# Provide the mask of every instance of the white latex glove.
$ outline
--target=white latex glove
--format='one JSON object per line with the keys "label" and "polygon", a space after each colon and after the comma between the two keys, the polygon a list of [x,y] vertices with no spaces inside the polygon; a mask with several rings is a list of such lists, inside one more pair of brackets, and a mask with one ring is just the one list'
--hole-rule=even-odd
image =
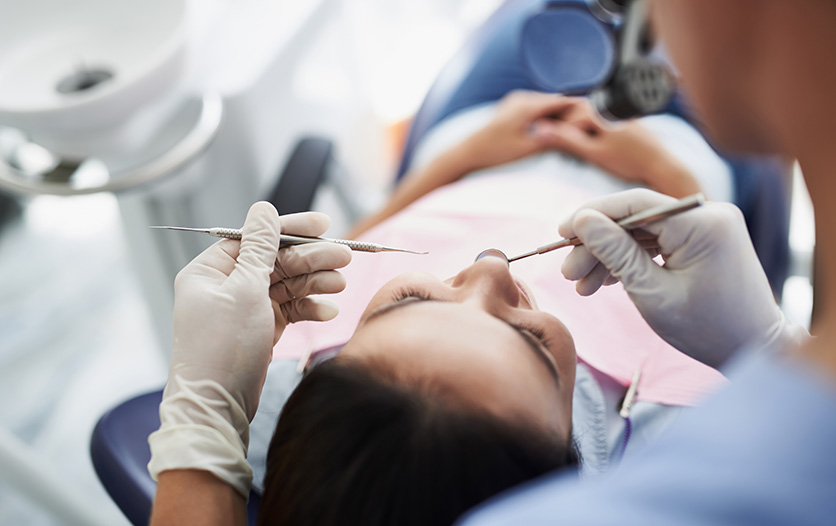
{"label": "white latex glove", "polygon": [[[672,202],[673,198],[644,189],[636,189],[599,198],[586,204],[560,226],[560,234],[565,237],[577,236],[585,244],[574,248],[564,262],[562,272],[567,279],[578,281],[576,288],[581,295],[590,295],[603,285],[620,281],[647,322],[662,338],[681,351],[713,367],[719,367],[737,350],[747,344],[762,346],[771,344],[780,338],[788,345],[796,344],[807,332],[802,328],[789,324],[777,304],[749,237],[742,214],[736,206],[724,203],[707,203],[701,207],[667,219],[650,224],[637,231],[627,232],[613,221],[661,204]],[[657,253],[663,254],[664,266],[659,265],[650,258]]]}
{"label": "white latex glove", "polygon": [[261,202],[252,206],[245,221],[242,240],[221,240],[199,255],[180,272],[175,280],[174,343],[168,382],[160,408],[161,428],[149,437],[152,453],[149,470],[155,481],[159,472],[170,469],[200,469],[210,471],[247,497],[253,475],[246,461],[249,423],[255,414],[274,346],[288,323],[304,320],[328,321],[338,314],[334,303],[308,295],[340,292],[345,286],[345,279],[335,269],[347,265],[352,258],[348,247],[329,243],[304,244],[279,249],[279,232],[309,236],[322,235],[331,223],[324,214],[310,212],[279,217],[272,204]]}

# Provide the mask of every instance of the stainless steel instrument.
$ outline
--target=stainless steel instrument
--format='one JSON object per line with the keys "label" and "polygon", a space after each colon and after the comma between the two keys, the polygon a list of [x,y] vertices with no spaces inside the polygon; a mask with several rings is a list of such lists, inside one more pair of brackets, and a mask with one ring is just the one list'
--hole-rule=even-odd
{"label": "stainless steel instrument", "polygon": [[[619,225],[626,230],[638,229],[648,224],[695,208],[705,203],[705,195],[699,193],[681,199],[673,203],[654,207],[627,217],[618,221]],[[480,253],[476,259],[488,256],[502,257],[509,263],[531,256],[546,253],[564,247],[581,245],[582,243],[578,238],[574,237],[568,239],[564,238],[553,243],[542,246],[513,258],[509,258],[501,251],[497,249],[488,249]]]}
{"label": "stainless steel instrument", "polygon": [[[429,253],[398,248],[390,247],[368,242],[350,240],[315,237],[297,236],[293,235],[281,234],[281,246],[323,242],[334,243],[348,246],[351,250],[365,252],[400,252],[423,255]],[[151,226],[150,228],[174,230],[204,233],[215,237],[241,240],[243,230],[223,227],[201,228],[196,228],[169,226]]]}

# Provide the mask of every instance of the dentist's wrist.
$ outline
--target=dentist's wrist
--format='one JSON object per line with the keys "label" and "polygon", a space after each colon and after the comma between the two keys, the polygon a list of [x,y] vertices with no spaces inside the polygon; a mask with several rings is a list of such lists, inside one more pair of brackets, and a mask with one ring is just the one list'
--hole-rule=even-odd
{"label": "dentist's wrist", "polygon": [[178,375],[172,375],[160,406],[161,427],[148,438],[152,456],[147,468],[153,479],[157,480],[161,472],[171,470],[200,470],[209,472],[232,487],[246,499],[252,483],[252,470],[246,460],[249,436],[249,420],[238,402],[219,384],[211,380],[189,381]]}
{"label": "dentist's wrist", "polygon": [[800,325],[790,321],[782,311],[779,320],[774,324],[763,342],[762,347],[771,349],[780,350],[780,352],[792,354],[802,347],[802,345],[812,338],[807,329]]}

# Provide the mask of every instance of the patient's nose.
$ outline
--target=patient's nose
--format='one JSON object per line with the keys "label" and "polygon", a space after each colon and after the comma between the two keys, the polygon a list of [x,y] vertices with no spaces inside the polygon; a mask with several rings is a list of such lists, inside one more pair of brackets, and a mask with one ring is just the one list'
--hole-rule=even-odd
{"label": "patient's nose", "polygon": [[508,264],[504,258],[496,257],[483,257],[457,274],[453,281],[452,285],[462,296],[461,301],[477,301],[486,309],[500,301],[515,308],[520,302],[520,292],[509,271]]}

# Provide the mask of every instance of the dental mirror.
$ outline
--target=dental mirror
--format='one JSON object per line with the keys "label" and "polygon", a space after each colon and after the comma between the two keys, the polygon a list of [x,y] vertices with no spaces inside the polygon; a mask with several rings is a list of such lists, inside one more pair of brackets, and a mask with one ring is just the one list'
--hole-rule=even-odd
{"label": "dental mirror", "polygon": [[489,248],[479,253],[475,259],[474,262],[478,261],[486,257],[497,257],[505,261],[506,265],[510,265],[509,260],[505,253],[500,250],[493,248]]}

